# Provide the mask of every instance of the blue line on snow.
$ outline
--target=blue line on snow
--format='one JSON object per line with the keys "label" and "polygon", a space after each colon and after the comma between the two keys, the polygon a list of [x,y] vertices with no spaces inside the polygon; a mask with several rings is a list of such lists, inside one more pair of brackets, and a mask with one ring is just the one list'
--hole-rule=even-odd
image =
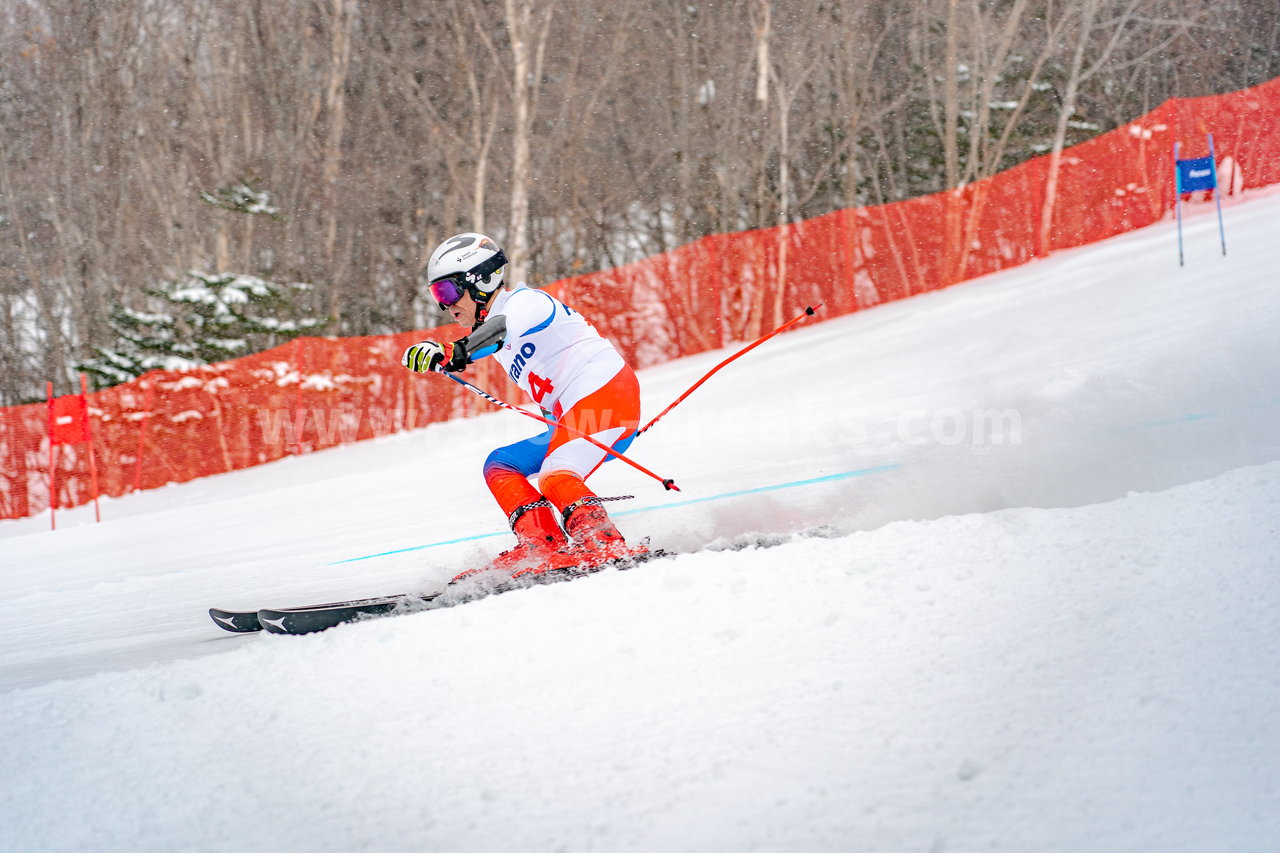
{"label": "blue line on snow", "polygon": [[705,502],[816,484],[886,472],[900,468],[902,463],[892,463],[886,465],[834,474],[811,479],[749,489],[692,499],[671,504],[665,504],[628,510],[612,513],[612,515],[626,515],[650,511],[656,509],[669,509],[697,504]]}
{"label": "blue line on snow", "polygon": [[[1215,411],[1186,413],[1182,415],[1130,426],[1120,426],[1111,428],[1108,432],[1114,434],[1120,434],[1155,428],[1159,428],[1189,424],[1208,419],[1215,419],[1224,414],[1238,413],[1241,409],[1237,407],[1229,411],[1220,413]],[[1255,411],[1280,405],[1280,397],[1271,400],[1251,403],[1245,408],[1249,411]]]}
{"label": "blue line on snow", "polygon": [[1217,417],[1216,412],[1201,412],[1199,413],[1189,413],[1179,416],[1134,425],[1113,427],[1106,431],[1109,434],[1127,434],[1152,429],[1183,425],[1203,420]]}
{"label": "blue line on snow", "polygon": [[[810,479],[754,488],[687,500],[675,503],[655,505],[617,512],[612,515],[627,515],[659,510],[672,509],[712,501],[812,485],[888,472],[900,468],[903,463],[891,463],[885,465],[843,472]],[[506,534],[508,531],[503,530],[410,547],[334,561],[327,565],[338,565],[433,548],[485,539]]]}

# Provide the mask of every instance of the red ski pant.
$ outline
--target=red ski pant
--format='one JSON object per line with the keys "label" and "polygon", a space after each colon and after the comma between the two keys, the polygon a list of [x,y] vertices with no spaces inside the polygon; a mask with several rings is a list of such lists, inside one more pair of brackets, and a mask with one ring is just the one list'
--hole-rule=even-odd
{"label": "red ski pant", "polygon": [[[592,493],[583,481],[597,468],[612,456],[569,430],[585,433],[607,447],[623,453],[634,438],[640,423],[640,400],[638,380],[630,367],[625,365],[606,384],[579,401],[559,418],[556,426],[537,436],[494,450],[485,461],[484,472],[487,485],[504,512],[509,516],[517,508],[545,497],[559,510]],[[539,488],[535,488],[529,479],[535,475],[539,476]]]}

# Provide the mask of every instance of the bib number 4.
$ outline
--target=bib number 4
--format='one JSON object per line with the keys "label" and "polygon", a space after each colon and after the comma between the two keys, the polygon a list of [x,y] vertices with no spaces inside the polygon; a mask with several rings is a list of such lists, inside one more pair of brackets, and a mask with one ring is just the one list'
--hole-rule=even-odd
{"label": "bib number 4", "polygon": [[528,380],[530,393],[536,403],[541,405],[545,397],[555,390],[551,381],[543,378],[534,373],[529,373]]}

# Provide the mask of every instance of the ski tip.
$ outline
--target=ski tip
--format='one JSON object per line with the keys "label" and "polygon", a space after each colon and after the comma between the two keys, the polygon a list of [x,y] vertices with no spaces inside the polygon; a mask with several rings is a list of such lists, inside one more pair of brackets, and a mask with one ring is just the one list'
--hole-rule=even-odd
{"label": "ski tip", "polygon": [[209,616],[219,628],[234,633],[252,633],[260,631],[264,628],[258,620],[257,611],[229,611],[216,608],[209,608]]}

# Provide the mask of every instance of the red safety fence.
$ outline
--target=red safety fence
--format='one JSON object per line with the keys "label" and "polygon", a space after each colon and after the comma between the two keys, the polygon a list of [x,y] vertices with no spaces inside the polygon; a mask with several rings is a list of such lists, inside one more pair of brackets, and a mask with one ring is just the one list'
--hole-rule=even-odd
{"label": "red safety fence", "polygon": [[[1280,182],[1280,80],[1221,96],[1172,100],[1123,127],[1063,151],[1056,170],[1047,155],[957,190],[879,206],[844,210],[779,228],[712,236],[633,264],[556,282],[550,289],[585,314],[639,368],[760,336],[811,304],[823,302],[828,317],[919,294],[1154,223],[1169,213],[1173,204],[1173,144],[1180,140],[1185,157],[1207,155],[1206,133],[1214,133],[1223,188],[1253,188]],[[387,336],[338,339],[303,338],[267,352],[186,372],[152,372],[132,382],[88,395],[102,495],[117,496],[472,414],[488,405],[456,384],[409,373],[398,362],[405,347],[431,333],[416,331]],[[46,403],[0,409],[0,518],[24,517],[50,508]],[[52,505],[67,508],[93,499],[85,447],[61,454]],[[471,381],[516,401],[519,395],[490,359],[469,369]],[[462,331],[454,326],[433,332],[437,338],[455,339]]]}

